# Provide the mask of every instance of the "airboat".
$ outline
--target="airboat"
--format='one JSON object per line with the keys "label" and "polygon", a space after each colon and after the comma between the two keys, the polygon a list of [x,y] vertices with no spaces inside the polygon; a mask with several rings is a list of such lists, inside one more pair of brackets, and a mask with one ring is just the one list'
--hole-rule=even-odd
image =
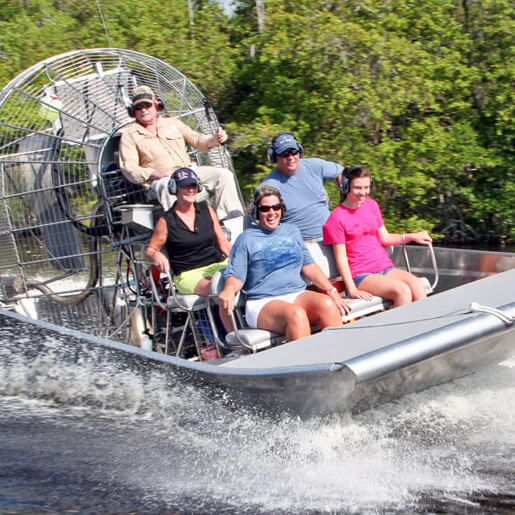
{"label": "airboat", "polygon": [[[431,295],[425,300],[392,310],[380,297],[372,301],[352,300],[352,310],[343,327],[327,329],[295,342],[285,342],[280,335],[247,328],[239,306],[233,314],[235,331],[224,335],[217,317],[217,298],[221,278],[214,278],[211,297],[177,295],[171,277],[163,277],[146,262],[143,252],[161,208],[149,202],[144,189],[126,181],[118,166],[117,154],[120,135],[131,120],[127,108],[132,90],[140,84],[150,85],[162,100],[166,115],[176,116],[199,132],[213,133],[219,124],[215,112],[203,94],[182,73],[162,61],[141,53],[122,49],[106,48],[73,51],[41,61],[16,77],[0,91],[0,315],[4,323],[12,319],[66,332],[133,360],[181,371],[185,379],[249,405],[304,415],[322,414],[346,410],[359,411],[399,396],[456,378],[515,355],[515,253],[405,246],[389,248],[394,263],[426,278]],[[234,169],[226,147],[218,147],[206,153],[190,151],[197,163]],[[329,278],[338,280],[331,250],[318,242],[310,244],[310,250]],[[246,217],[224,220],[224,229],[233,240],[248,224]]]}

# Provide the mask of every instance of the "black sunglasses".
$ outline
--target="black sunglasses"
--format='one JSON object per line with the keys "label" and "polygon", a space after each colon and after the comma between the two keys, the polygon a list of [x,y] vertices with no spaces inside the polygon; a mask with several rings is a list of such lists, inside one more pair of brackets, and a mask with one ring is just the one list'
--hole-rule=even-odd
{"label": "black sunglasses", "polygon": [[287,149],[287,150],[279,154],[278,155],[283,158],[289,157],[290,155],[293,156],[298,155],[300,151],[297,149]]}
{"label": "black sunglasses", "polygon": [[140,103],[132,107],[137,111],[141,110],[144,108],[151,108],[153,104],[151,103]]}
{"label": "black sunglasses", "polygon": [[279,204],[269,205],[262,205],[258,206],[258,210],[263,213],[269,212],[271,208],[272,209],[275,211],[278,211],[282,209],[282,207],[280,203]]}

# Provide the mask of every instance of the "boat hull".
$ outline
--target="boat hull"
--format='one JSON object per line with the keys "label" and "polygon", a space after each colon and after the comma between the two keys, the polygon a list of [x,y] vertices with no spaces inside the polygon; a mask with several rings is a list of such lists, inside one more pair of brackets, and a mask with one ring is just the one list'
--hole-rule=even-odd
{"label": "boat hull", "polygon": [[[347,328],[330,330],[254,355],[223,363],[193,362],[156,353],[44,322],[32,320],[12,312],[0,311],[3,325],[19,324],[68,336],[62,340],[63,359],[79,361],[86,356],[95,355],[97,360],[112,362],[143,372],[161,371],[172,374],[174,385],[178,381],[199,386],[208,394],[234,406],[277,416],[286,413],[307,417],[347,411],[357,412],[391,400],[453,379],[515,356],[515,300],[498,306],[507,321],[489,313],[462,312],[456,322],[442,318],[443,323],[418,333],[415,325],[407,330],[414,336],[388,340],[388,318],[394,326],[397,315],[403,318],[402,307],[373,317],[375,328],[366,320],[355,322]],[[460,312],[459,299],[470,297],[487,300],[491,297],[513,297],[515,270],[433,296],[425,307],[423,301],[407,306],[405,311],[422,309],[431,313],[431,305],[446,307],[447,297],[454,297]],[[351,331],[357,331],[358,348],[367,349],[361,353],[341,343]],[[27,353],[29,359],[39,354],[38,343],[30,343],[17,351]],[[368,343],[360,335],[382,332],[384,344],[371,337]],[[417,324],[433,324],[436,320],[418,320]],[[306,349],[316,350],[308,362]],[[402,334],[399,326],[391,332]],[[289,364],[282,361],[290,355]],[[459,315],[450,313],[450,319]]]}

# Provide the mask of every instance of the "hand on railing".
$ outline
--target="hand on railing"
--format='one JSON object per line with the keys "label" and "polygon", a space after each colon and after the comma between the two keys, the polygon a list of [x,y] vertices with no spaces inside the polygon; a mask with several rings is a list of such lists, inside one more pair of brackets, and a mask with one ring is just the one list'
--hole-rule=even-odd
{"label": "hand on railing", "polygon": [[409,237],[410,241],[420,244],[429,245],[432,243],[432,239],[429,233],[425,230],[423,230],[413,233],[409,233]]}

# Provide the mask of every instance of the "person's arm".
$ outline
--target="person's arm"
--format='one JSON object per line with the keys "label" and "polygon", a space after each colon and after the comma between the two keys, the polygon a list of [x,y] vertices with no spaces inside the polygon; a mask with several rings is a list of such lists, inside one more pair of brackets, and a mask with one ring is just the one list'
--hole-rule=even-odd
{"label": "person's arm", "polygon": [[237,278],[233,276],[228,276],[225,280],[224,287],[222,291],[219,295],[219,300],[223,309],[230,315],[234,308],[234,304],[236,295],[243,287],[243,282]]}
{"label": "person's arm", "polygon": [[373,296],[368,292],[358,289],[354,283],[348,262],[345,244],[332,244],[333,252],[339,273],[344,283],[348,296],[352,298],[358,298],[366,300],[372,300]]}
{"label": "person's arm", "polygon": [[170,267],[168,258],[161,252],[161,249],[165,243],[167,238],[167,226],[165,218],[161,217],[157,223],[149,243],[145,251],[146,257],[153,262],[154,265],[163,273],[170,274]]}
{"label": "person's arm", "polygon": [[383,224],[378,230],[379,237],[381,242],[383,246],[387,246],[398,245],[403,243],[407,243],[414,242],[421,244],[428,245],[432,242],[432,238],[426,230],[422,230],[417,232],[400,234],[396,233],[389,233],[385,226]]}
{"label": "person's arm", "polygon": [[339,186],[341,180],[341,176],[345,168],[338,163],[331,161],[319,160],[320,167],[322,175],[322,178],[324,182],[331,180],[335,180]]}
{"label": "person's arm", "polygon": [[340,295],[338,291],[328,279],[320,267],[315,263],[302,266],[302,274],[317,287],[326,292],[326,294],[330,296],[342,313],[349,313],[351,309],[344,299]]}
{"label": "person's arm", "polygon": [[226,141],[227,139],[227,135],[225,131],[222,127],[218,127],[217,133],[210,135],[203,134],[194,130],[190,127],[179,120],[175,119],[178,128],[187,144],[203,152],[207,152],[211,149]]}
{"label": "person's arm", "polygon": [[336,179],[336,183],[337,183],[338,190],[342,189],[341,188],[342,177],[343,173],[340,173]]}
{"label": "person's arm", "polygon": [[225,256],[229,256],[230,250],[231,252],[232,245],[229,241],[225,235],[216,215],[213,209],[209,205],[208,208],[213,224],[214,231],[216,236],[218,245],[220,249]]}
{"label": "person's arm", "polygon": [[120,143],[120,167],[125,177],[131,182],[136,184],[140,184],[156,179],[151,175],[156,172],[156,171],[151,168],[140,167],[140,158],[135,140],[132,134],[123,134]]}

